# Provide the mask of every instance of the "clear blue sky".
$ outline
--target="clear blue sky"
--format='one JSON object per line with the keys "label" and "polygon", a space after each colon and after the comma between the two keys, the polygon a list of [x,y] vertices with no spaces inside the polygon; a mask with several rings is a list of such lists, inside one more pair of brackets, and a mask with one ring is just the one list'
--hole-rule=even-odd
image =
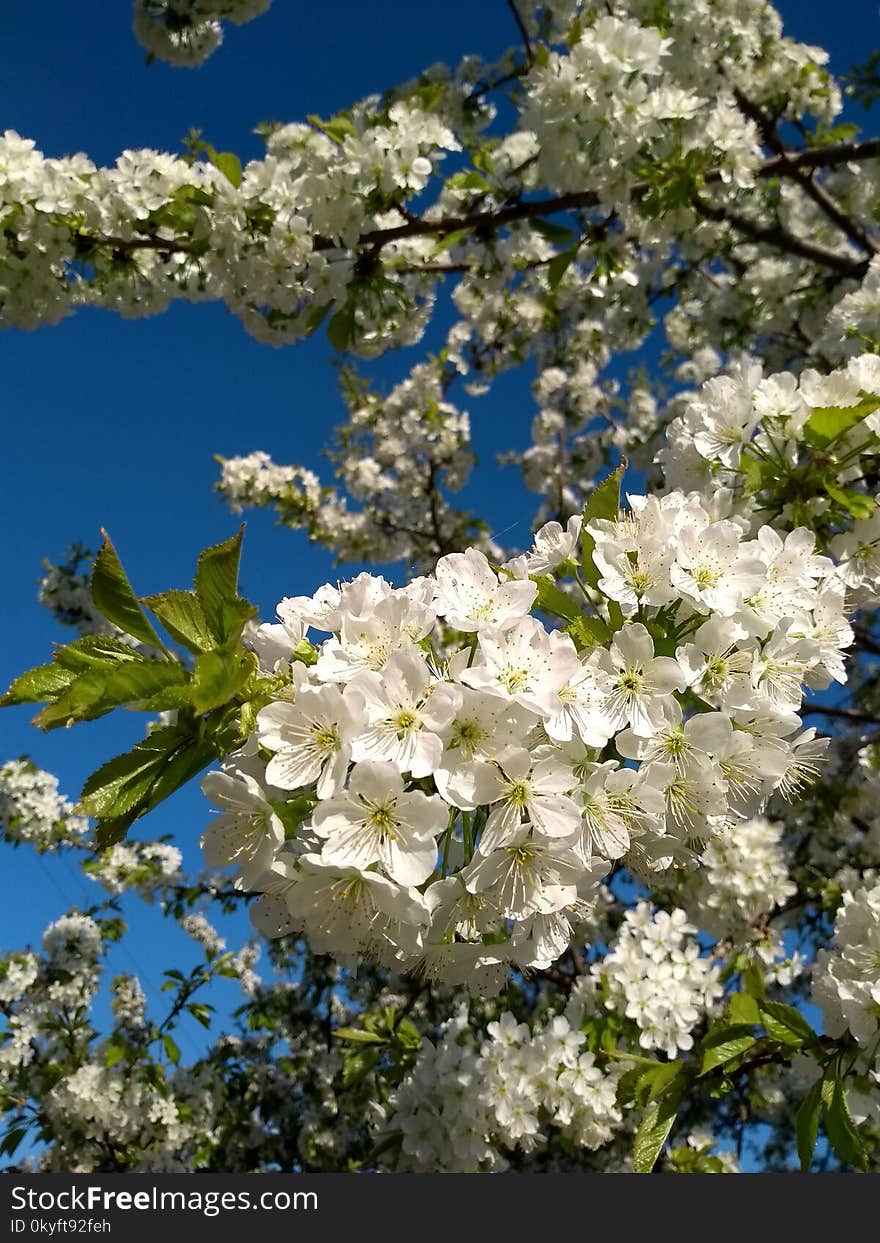
{"label": "clear blue sky", "polygon": [[[137,589],[145,593],[187,584],[197,550],[231,533],[236,521],[210,491],[216,479],[215,451],[227,456],[259,449],[328,473],[320,453],[343,412],[325,339],[278,350],[254,342],[220,306],[177,306],[159,317],[131,323],[94,310],[33,334],[8,331],[0,340],[4,374],[3,519],[8,543],[0,683],[47,658],[52,641],[64,637],[35,602],[41,557],[58,557],[75,539],[97,544],[99,526],[109,528]],[[112,162],[122,149],[142,146],[175,151],[189,128],[197,126],[214,145],[252,158],[262,149],[252,130],[261,120],[298,120],[310,112],[326,115],[435,63],[476,51],[491,58],[516,41],[505,0],[448,0],[440,6],[346,0],[323,6],[276,0],[267,15],[242,29],[230,28],[225,45],[196,72],[146,64],[131,33],[129,3],[82,0],[77,5],[6,5],[3,23],[0,125],[33,138],[48,156],[83,150],[97,162]],[[525,542],[536,499],[522,490],[513,471],[492,469],[495,447],[525,446],[533,410],[524,378],[505,377],[488,399],[466,400],[482,465],[474,505],[511,542]],[[10,948],[38,939],[45,924],[69,905],[94,900],[98,891],[62,862],[3,847],[6,880],[0,918],[0,946]],[[72,798],[97,762],[128,747],[141,734],[142,719],[106,720],[45,736],[29,728],[27,708],[0,713],[0,760],[24,753],[58,774]],[[328,556],[263,513],[248,516],[243,587],[267,617],[280,596],[304,592],[337,575]],[[832,11],[818,0],[785,0],[780,6],[791,34],[829,49],[838,73],[880,44],[876,5],[865,0],[839,0]],[[132,958],[116,953],[116,970],[139,969],[148,987],[178,955],[178,943],[155,915],[133,904]],[[207,806],[194,788],[135,828],[143,838],[170,831],[194,867]],[[385,359],[372,369],[386,384],[404,374],[420,351]]]}

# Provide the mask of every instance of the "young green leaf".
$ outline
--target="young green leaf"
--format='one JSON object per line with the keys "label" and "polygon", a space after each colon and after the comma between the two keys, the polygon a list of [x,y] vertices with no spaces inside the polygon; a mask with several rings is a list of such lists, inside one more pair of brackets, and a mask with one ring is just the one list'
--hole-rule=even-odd
{"label": "young green leaf", "polygon": [[746,992],[736,992],[731,995],[728,1007],[728,1016],[731,1023],[736,1025],[753,1024],[758,1024],[760,1020],[758,1004],[755,998]]}
{"label": "young green leaf", "polygon": [[547,265],[547,279],[550,290],[555,291],[558,287],[568,269],[577,257],[580,246],[579,242],[568,249],[557,254]]}
{"label": "young green leaf", "polygon": [[759,1004],[760,1020],[772,1036],[781,1042],[795,1046],[811,1043],[816,1039],[816,1034],[802,1014],[792,1006],[772,1001],[763,1001]]}
{"label": "young green leaf", "polygon": [[874,498],[854,489],[843,489],[827,481],[825,485],[825,490],[829,496],[850,513],[852,517],[858,520],[865,520],[871,518],[875,511],[876,505]]}
{"label": "young green leaf", "polygon": [[163,1044],[166,1054],[171,1062],[176,1065],[180,1062],[180,1050],[173,1038],[167,1033],[162,1036]]}
{"label": "young green leaf", "polygon": [[94,719],[120,706],[149,699],[169,687],[183,685],[189,676],[186,670],[175,661],[152,660],[133,663],[106,664],[91,668],[77,677],[58,697],[34,718],[34,723],[46,730],[80,721]]}
{"label": "young green leaf", "polygon": [[880,398],[870,397],[852,406],[844,407],[815,408],[804,426],[804,437],[813,447],[824,448],[880,407]]}
{"label": "young green leaf", "polygon": [[809,1171],[812,1161],[817,1138],[819,1117],[822,1097],[822,1079],[814,1083],[800,1105],[796,1117],[796,1129],[797,1149],[801,1171],[805,1173]]}
{"label": "young green leaf", "polygon": [[0,706],[9,706],[25,703],[39,703],[52,701],[69,686],[75,678],[74,672],[53,662],[33,668],[15,679],[0,699]]}
{"label": "young green leaf", "polygon": [[648,1105],[643,1115],[635,1135],[633,1149],[633,1168],[636,1173],[651,1173],[661,1150],[671,1131],[683,1094],[684,1088],[683,1084],[672,1088]]}
{"label": "young green leaf", "polygon": [[198,559],[195,583],[195,590],[205,618],[217,644],[222,644],[239,635],[245,620],[256,611],[238,596],[238,573],[244,528],[243,524],[235,536],[203,551]]}
{"label": "young green leaf", "polygon": [[620,505],[620,487],[627,465],[625,457],[619,466],[606,477],[593,491],[585,504],[582,517],[581,548],[582,573],[586,582],[594,587],[598,584],[600,573],[593,560],[594,540],[586,529],[588,523],[595,520],[615,520],[618,516]]}
{"label": "young green leaf", "polygon": [[57,649],[53,658],[59,664],[73,671],[81,671],[99,666],[110,667],[119,663],[145,663],[147,659],[143,654],[115,637],[104,635],[88,635],[77,639]]}
{"label": "young green leaf", "polygon": [[847,1099],[844,1082],[834,1078],[830,1092],[830,1100],[827,1088],[828,1080],[825,1081],[826,1089],[823,1093],[823,1106],[822,1111],[825,1132],[835,1152],[842,1162],[863,1171],[867,1169],[867,1157],[863,1142],[853,1121]]}
{"label": "young green leaf", "polygon": [[585,651],[597,646],[604,646],[612,639],[612,632],[609,626],[598,617],[579,615],[565,630],[570,635],[579,651]]}
{"label": "young green leaf", "polygon": [[702,1055],[700,1075],[704,1075],[739,1056],[757,1042],[750,1025],[735,1024],[710,1030],[701,1045]]}
{"label": "young green leaf", "polygon": [[239,649],[218,648],[198,655],[192,681],[192,694],[193,704],[197,712],[205,713],[226,703],[240,691],[258,667],[255,655]]}
{"label": "young green leaf", "polygon": [[369,1044],[387,1044],[387,1037],[359,1028],[343,1027],[337,1029],[332,1032],[333,1037],[347,1042]]}
{"label": "young green leaf", "polygon": [[550,574],[540,576],[532,576],[532,581],[537,584],[536,607],[542,611],[551,613],[570,621],[580,620],[581,614],[580,608],[555,582]]}
{"label": "young green leaf", "polygon": [[109,536],[102,531],[104,541],[95,561],[91,578],[91,593],[96,606],[103,616],[121,629],[147,645],[162,649],[162,643],[140,606]]}
{"label": "young green leaf", "polygon": [[215,758],[214,748],[209,740],[195,738],[182,727],[163,727],[153,730],[149,736],[126,753],[107,762],[87,779],[81,794],[82,810],[99,820],[96,837],[100,848],[122,839],[131,823],[167,797]]}
{"label": "young green leaf", "polygon": [[142,603],[148,606],[172,637],[195,655],[217,646],[217,641],[209,625],[203,608],[198,598],[192,591],[170,590],[166,592],[142,598]]}

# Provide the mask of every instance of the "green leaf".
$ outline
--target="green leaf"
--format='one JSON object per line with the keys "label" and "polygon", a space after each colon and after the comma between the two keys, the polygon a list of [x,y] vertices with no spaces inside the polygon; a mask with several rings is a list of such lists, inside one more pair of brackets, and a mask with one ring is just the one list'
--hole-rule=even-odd
{"label": "green leaf", "polygon": [[289,839],[295,837],[297,829],[312,813],[317,803],[316,797],[303,795],[283,801],[274,801],[270,804],[285,828],[285,836]]}
{"label": "green leaf", "polygon": [[816,1034],[805,1018],[795,1007],[778,1002],[762,1001],[759,1006],[761,1021],[772,1037],[784,1043],[798,1046],[815,1041]]}
{"label": "green leaf", "polygon": [[757,1042],[750,1026],[742,1024],[734,1024],[714,1029],[707,1034],[701,1045],[702,1057],[700,1075],[704,1075],[739,1056]]}
{"label": "green leaf", "polygon": [[746,992],[736,992],[731,995],[728,1008],[728,1016],[731,1023],[736,1025],[753,1024],[758,1024],[760,1020],[758,1004],[755,998]]}
{"label": "green leaf", "polygon": [[458,190],[470,190],[486,192],[491,188],[489,181],[478,171],[473,169],[461,171],[450,176],[447,181],[447,187]]}
{"label": "green leaf", "polygon": [[640,1100],[654,1101],[660,1098],[671,1086],[677,1078],[683,1064],[680,1059],[666,1063],[659,1063],[655,1066],[641,1073],[637,1086],[637,1093]]}
{"label": "green leaf", "polygon": [[633,1168],[636,1173],[650,1173],[671,1130],[684,1092],[684,1085],[682,1081],[678,1087],[672,1088],[659,1098],[653,1101],[647,1106],[635,1135],[633,1149]]}
{"label": "green leaf", "polygon": [[739,471],[744,477],[744,495],[748,497],[756,494],[773,481],[778,476],[778,467],[773,463],[744,452],[740,461]]}
{"label": "green leaf", "polygon": [[355,126],[351,118],[343,113],[341,113],[326,121],[315,114],[309,114],[306,119],[312,125],[320,130],[335,142],[341,144],[347,136],[355,137],[357,133]]}
{"label": "green leaf", "polygon": [[327,337],[330,343],[336,350],[343,352],[347,350],[353,337],[356,323],[354,306],[346,304],[343,308],[334,314],[329,321],[327,329]]}
{"label": "green leaf", "polygon": [[581,546],[582,573],[587,583],[594,587],[598,584],[600,573],[592,558],[595,543],[592,537],[586,529],[588,523],[597,520],[617,520],[620,508],[620,486],[627,464],[625,458],[620,465],[612,472],[593,490],[584,507],[582,519]]}
{"label": "green leaf", "polygon": [[103,616],[124,631],[147,645],[162,649],[163,645],[140,606],[109,536],[102,531],[104,542],[96,558],[91,577],[91,593],[96,606]]}
{"label": "green leaf", "polygon": [[180,686],[186,682],[189,675],[181,665],[174,661],[151,660],[133,663],[106,664],[89,669],[68,686],[56,700],[41,711],[33,722],[45,730],[79,721],[94,719],[121,705],[143,701],[172,686]]}
{"label": "green leaf", "polygon": [[875,513],[876,503],[874,498],[856,490],[840,488],[830,483],[825,483],[825,490],[828,495],[851,514],[854,519],[861,520],[869,519]]}
{"label": "green leaf", "polygon": [[195,590],[209,628],[219,645],[238,638],[244,623],[256,610],[238,595],[238,573],[244,528],[243,524],[235,536],[202,552],[198,559],[195,583]]}
{"label": "green leaf", "polygon": [[558,287],[568,269],[576,258],[580,247],[579,242],[568,249],[557,254],[547,265],[547,277],[549,289],[554,292]]}
{"label": "green leaf", "polygon": [[581,615],[574,620],[565,630],[570,635],[579,651],[588,650],[597,646],[603,646],[610,642],[613,633],[610,628],[601,618]]}
{"label": "green leaf", "polygon": [[302,663],[309,667],[317,663],[319,655],[318,649],[306,638],[301,638],[294,647],[291,654],[291,659]]}
{"label": "green leaf", "polygon": [[52,701],[74,680],[76,674],[54,662],[35,667],[16,678],[0,699],[0,706],[8,706],[24,703],[38,703]]}
{"label": "green leaf", "polygon": [[218,648],[199,655],[196,661],[192,682],[192,700],[196,711],[203,714],[228,702],[241,690],[257,668],[257,660],[253,653],[246,652],[242,649]]}
{"label": "green leaf", "polygon": [[343,1086],[347,1088],[352,1086],[365,1077],[377,1064],[381,1055],[376,1049],[366,1049],[362,1051],[352,1053],[344,1060],[342,1078]]}
{"label": "green leaf", "polygon": [[572,230],[547,219],[537,218],[532,220],[531,227],[546,239],[554,244],[569,247],[575,241],[576,235]]}
{"label": "green leaf", "polygon": [[383,1044],[387,1043],[387,1037],[363,1029],[350,1027],[343,1027],[331,1032],[335,1038],[349,1042],[369,1044]]}
{"label": "green leaf", "polygon": [[241,185],[242,177],[242,165],[238,156],[230,152],[214,152],[210,158],[213,165],[237,188]]}
{"label": "green leaf", "polygon": [[470,235],[467,230],[452,230],[437,241],[429,255],[429,259],[436,257],[439,254],[468,239]]}
{"label": "green leaf", "polygon": [[164,727],[155,730],[143,741],[136,744],[133,749],[106,762],[86,780],[81,793],[81,801],[86,814],[96,817],[121,817],[137,807],[144,799],[162,768],[182,744],[181,732],[173,727]]}
{"label": "green leaf", "polygon": [[153,730],[149,736],[126,753],[106,762],[88,778],[81,793],[82,807],[87,814],[99,819],[97,843],[102,848],[122,839],[131,823],[171,794],[181,785],[202,770],[216,755],[209,740],[195,738],[180,727],[162,727]]}
{"label": "green leaf", "polygon": [[57,649],[54,654],[54,660],[64,667],[74,671],[88,670],[97,666],[112,666],[119,663],[144,663],[147,659],[144,655],[113,636],[99,635],[88,635],[75,640]]}
{"label": "green leaf", "polygon": [[421,1047],[422,1039],[421,1034],[412,1022],[408,1018],[403,1018],[398,1024],[395,1030],[395,1036],[398,1041],[403,1047],[408,1048],[416,1049]]}
{"label": "green leaf", "polygon": [[201,1024],[206,1029],[210,1027],[212,1006],[206,1003],[190,1002],[186,1008],[193,1018]]}
{"label": "green leaf", "polygon": [[743,968],[741,974],[744,991],[758,1000],[763,1000],[765,992],[765,986],[764,973],[756,962],[751,962]]}
{"label": "green leaf", "polygon": [[536,583],[538,588],[535,607],[542,611],[551,613],[570,621],[574,621],[582,616],[578,606],[555,582],[551,574],[541,576],[531,576],[532,581]]}
{"label": "green leaf", "polygon": [[616,1104],[621,1107],[631,1102],[634,1098],[637,1087],[643,1073],[639,1065],[623,1072],[617,1082],[616,1097]]}
{"label": "green leaf", "polygon": [[218,644],[205,617],[204,610],[197,596],[192,591],[170,590],[166,592],[142,598],[142,603],[148,606],[172,637],[195,655],[211,649]]}
{"label": "green leaf", "polygon": [[3,1139],[0,1143],[0,1155],[13,1156],[16,1151],[26,1136],[28,1128],[26,1126],[11,1129],[6,1132]]}
{"label": "green leaf", "polygon": [[829,1101],[827,1091],[823,1093],[823,1115],[824,1129],[835,1152],[842,1162],[863,1171],[867,1169],[867,1155],[861,1138],[854,1123],[849,1108],[844,1083],[839,1079],[834,1079]]}
{"label": "green leaf", "polygon": [[104,1063],[107,1068],[111,1068],[123,1060],[126,1055],[126,1050],[121,1044],[115,1043],[111,1043],[106,1049],[104,1057]]}
{"label": "green leaf", "polygon": [[809,444],[823,449],[880,407],[880,399],[872,396],[850,407],[836,407],[818,408],[814,410],[804,426],[804,437]]}
{"label": "green leaf", "polygon": [[796,1117],[796,1127],[797,1149],[801,1171],[805,1173],[810,1169],[817,1139],[819,1116],[822,1097],[822,1079],[815,1082],[800,1105]]}
{"label": "green leaf", "polygon": [[163,1044],[166,1054],[171,1062],[176,1065],[180,1062],[180,1049],[172,1037],[167,1033],[162,1036]]}

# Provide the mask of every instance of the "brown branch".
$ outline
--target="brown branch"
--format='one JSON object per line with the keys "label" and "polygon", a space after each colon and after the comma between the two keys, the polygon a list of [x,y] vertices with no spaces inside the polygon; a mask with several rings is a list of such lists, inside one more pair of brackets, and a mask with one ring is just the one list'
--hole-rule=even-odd
{"label": "brown branch", "polygon": [[517,5],[516,0],[507,0],[507,6],[513,17],[518,29],[522,41],[527,62],[531,66],[534,62],[534,53],[532,48],[529,34],[527,28]]}
{"label": "brown branch", "polygon": [[[433,220],[413,215],[400,225],[366,231],[358,240],[355,247],[371,247],[376,251],[391,243],[417,237],[440,236],[459,231],[471,232],[477,236],[493,234],[507,225],[557,214],[595,208],[601,200],[595,191],[583,190],[537,200],[519,200],[496,210],[477,210],[457,216],[446,216]],[[707,218],[728,223],[733,229],[753,241],[765,243],[851,278],[862,279],[868,264],[790,234],[780,225],[762,225],[729,209],[695,199],[695,207]],[[831,166],[848,161],[880,157],[880,139],[858,144],[840,144],[834,147],[775,155],[758,169],[758,177],[794,176],[800,168]],[[106,246],[121,252],[143,249],[151,249],[167,253],[197,253],[190,241],[149,237],[127,239],[79,234],[75,238],[92,246]],[[315,251],[338,249],[338,240],[317,236],[314,240]],[[651,191],[649,183],[638,183],[630,189],[632,202],[638,202]],[[721,181],[721,170],[709,170],[703,184],[714,185]]]}
{"label": "brown branch", "polygon": [[785,252],[805,259],[817,265],[826,267],[844,276],[856,279],[863,278],[867,270],[867,261],[858,261],[820,245],[795,236],[780,225],[763,225],[727,208],[713,205],[695,196],[694,203],[695,209],[707,219],[730,225],[734,230],[750,240],[767,244]]}
{"label": "brown branch", "polygon": [[880,725],[880,718],[876,715],[857,710],[832,706],[804,706],[803,715],[821,715],[861,723]]}
{"label": "brown branch", "polygon": [[872,255],[877,253],[877,245],[857,221],[853,219],[837,205],[825,189],[813,181],[811,173],[788,164],[788,149],[779,135],[774,121],[739,89],[734,87],[734,96],[741,112],[756,124],[765,142],[781,162],[779,171],[793,180],[831,222],[855,245],[865,253]]}

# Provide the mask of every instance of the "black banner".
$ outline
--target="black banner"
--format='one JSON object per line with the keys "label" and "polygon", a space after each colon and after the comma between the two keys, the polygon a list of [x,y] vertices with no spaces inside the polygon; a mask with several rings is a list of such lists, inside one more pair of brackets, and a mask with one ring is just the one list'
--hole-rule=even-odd
{"label": "black banner", "polygon": [[32,1175],[9,1173],[0,1179],[0,1241],[101,1236],[124,1240],[193,1240],[227,1238],[227,1232],[256,1227],[258,1243],[305,1238],[335,1239],[327,1228],[351,1228],[367,1237],[436,1237],[437,1228],[449,1228],[453,1238],[499,1228],[570,1232],[573,1226],[579,1236],[610,1228],[630,1240],[640,1228],[653,1235],[705,1239],[726,1222],[733,1204],[741,1231],[748,1220],[807,1231],[810,1238],[824,1227],[838,1229],[844,1200],[850,1222],[876,1209],[877,1176],[839,1175],[719,1175],[659,1176],[591,1174],[575,1175],[102,1175]]}

